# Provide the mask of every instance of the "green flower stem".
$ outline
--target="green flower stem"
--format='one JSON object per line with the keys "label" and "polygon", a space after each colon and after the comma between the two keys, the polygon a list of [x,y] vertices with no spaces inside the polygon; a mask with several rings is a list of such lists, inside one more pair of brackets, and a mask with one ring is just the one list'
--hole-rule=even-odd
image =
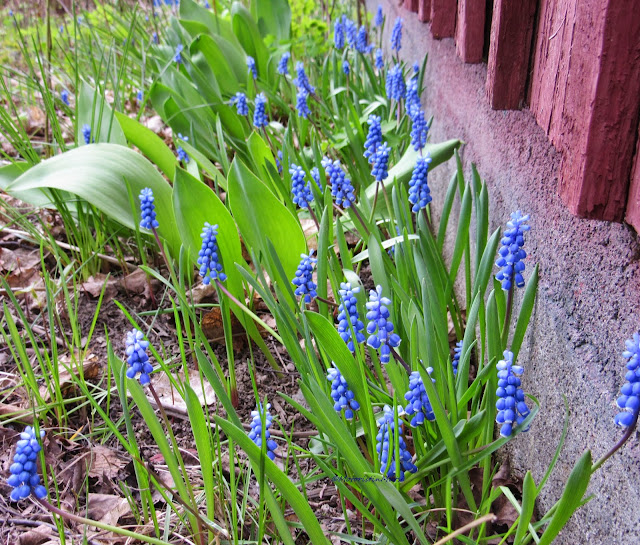
{"label": "green flower stem", "polygon": [[511,286],[508,292],[507,302],[505,315],[505,319],[503,327],[502,336],[502,344],[505,349],[507,344],[509,333],[509,328],[512,311],[514,295],[514,282],[512,282]]}
{"label": "green flower stem", "polygon": [[407,362],[403,359],[395,349],[395,348],[390,346],[389,349],[390,347],[391,352],[396,360],[397,361],[404,367],[409,374],[411,374],[411,368]]}
{"label": "green flower stem", "polygon": [[591,469],[592,474],[600,468],[615,452],[621,448],[632,435],[635,430],[637,425],[640,411],[636,409],[633,420],[631,424],[627,429],[625,433],[612,449],[593,465]]}

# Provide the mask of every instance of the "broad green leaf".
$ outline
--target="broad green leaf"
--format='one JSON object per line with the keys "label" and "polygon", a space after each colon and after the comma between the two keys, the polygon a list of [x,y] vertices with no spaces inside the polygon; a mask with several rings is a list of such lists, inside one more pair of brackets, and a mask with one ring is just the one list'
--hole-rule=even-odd
{"label": "broad green leaf", "polygon": [[157,217],[160,224],[158,232],[168,243],[174,255],[178,255],[181,244],[181,240],[176,227],[171,199],[172,188],[146,158],[127,147],[106,143],[83,146],[46,160],[33,167],[13,182],[6,190],[11,194],[31,190],[53,188],[75,194],[93,205],[121,224],[134,230],[139,223],[139,209],[131,210],[127,184],[136,200],[141,190],[148,187],[153,191]]}
{"label": "broad green leaf", "polygon": [[[318,544],[329,544],[315,515],[308,503],[287,475],[271,460],[262,454],[261,448],[253,443],[244,430],[215,415],[216,424],[245,451],[249,458],[259,480],[263,468],[267,478],[274,484],[276,489],[292,507],[309,538],[311,543]],[[273,511],[273,506],[269,506]]]}
{"label": "broad green leaf", "polygon": [[82,147],[85,143],[81,128],[86,124],[91,127],[91,142],[119,144],[125,146],[127,142],[122,130],[111,108],[98,92],[87,83],[83,81],[78,96],[76,131],[78,144]]}
{"label": "broad green leaf", "polygon": [[[223,52],[217,42],[223,38],[216,38],[206,35],[201,35],[198,40],[194,41],[191,46],[191,53],[193,57],[200,52],[210,68],[221,90],[225,95],[229,95],[233,94],[240,89],[240,85],[246,84],[246,78],[247,70],[241,52],[230,46],[226,52]],[[238,57],[233,60],[236,64],[242,61],[245,68],[240,79],[237,75],[230,64],[232,57]]]}
{"label": "broad green leaf", "polygon": [[[0,168],[0,190],[9,193],[8,188],[16,179],[29,169],[30,165],[25,162],[20,162],[4,166]],[[38,207],[52,206],[52,199],[47,196],[44,192],[39,189],[25,191],[11,191],[10,194],[21,201],[32,205]]]}
{"label": "broad green leaf", "polygon": [[539,266],[536,264],[526,287],[520,311],[518,315],[517,321],[510,349],[514,355],[514,359],[517,357],[526,332],[527,327],[532,313],[537,291]]}
{"label": "broad green leaf", "polygon": [[161,138],[152,131],[135,120],[120,112],[116,112],[116,117],[129,143],[135,146],[170,179],[173,179],[175,174],[176,158],[173,153],[167,146]]}
{"label": "broad green leaf", "polygon": [[306,242],[299,221],[251,171],[236,157],[231,166],[228,178],[228,201],[234,217],[247,247],[261,251],[265,259],[269,254],[266,242],[269,239],[278,252],[278,257],[287,276],[282,282],[287,282],[293,277],[300,260],[300,254],[306,251]]}
{"label": "broad green leaf", "polygon": [[259,77],[267,81],[271,81],[270,71],[275,73],[275,67],[269,65],[269,53],[260,34],[258,27],[251,14],[239,1],[234,1],[231,7],[231,20],[234,33],[248,56],[253,57],[256,62]]}
{"label": "broad green leaf", "polygon": [[291,29],[291,10],[287,0],[251,0],[251,13],[253,17],[257,22],[262,36],[272,35],[279,41],[290,39]]}

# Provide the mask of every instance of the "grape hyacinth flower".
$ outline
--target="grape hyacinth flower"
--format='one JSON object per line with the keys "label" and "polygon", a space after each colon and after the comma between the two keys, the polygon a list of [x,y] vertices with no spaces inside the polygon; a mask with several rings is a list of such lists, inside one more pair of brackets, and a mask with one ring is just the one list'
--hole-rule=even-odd
{"label": "grape hyacinth flower", "polygon": [[452,361],[453,373],[456,377],[460,359],[462,352],[463,340],[459,340],[456,344],[454,348],[454,355]]}
{"label": "grape hyacinth flower", "polygon": [[210,9],[211,7],[210,3],[206,0],[204,1],[204,5],[205,9]]}
{"label": "grape hyacinth flower", "polygon": [[91,134],[91,126],[87,124],[84,124],[81,129],[83,137],[85,144],[90,144],[93,140]]}
{"label": "grape hyacinth flower", "polygon": [[153,43],[158,44],[159,42],[159,38],[157,32],[153,32],[152,37],[152,39]]}
{"label": "grape hyacinth flower", "polygon": [[378,146],[382,141],[381,117],[370,113],[367,122],[369,129],[364,145],[365,148],[364,157],[368,159],[369,163],[373,162],[375,158],[375,154]]}
{"label": "grape hyacinth flower", "polygon": [[243,116],[247,116],[249,112],[246,94],[242,92],[238,92],[232,96],[229,102],[230,106],[235,104],[237,114]]}
{"label": "grape hyacinth flower", "polygon": [[496,262],[497,266],[503,269],[496,275],[496,279],[501,281],[503,290],[507,291],[511,289],[514,279],[516,287],[523,288],[525,283],[522,273],[526,268],[522,260],[526,258],[527,254],[523,249],[524,243],[524,233],[530,230],[530,226],[525,224],[531,216],[527,215],[523,216],[519,210],[511,214],[511,220],[507,222],[507,228],[501,241],[501,247],[499,251],[500,257]]}
{"label": "grape hyacinth flower", "polygon": [[312,178],[321,192],[323,190],[321,181],[319,169],[317,167],[313,167],[310,172]]}
{"label": "grape hyacinth flower", "polygon": [[253,79],[257,79],[257,70],[256,63],[255,59],[251,56],[247,55],[246,60],[247,67],[249,72],[253,75]]}
{"label": "grape hyacinth flower", "polygon": [[381,5],[379,5],[376,12],[373,23],[375,27],[379,27],[383,24],[384,20],[383,10]]}
{"label": "grape hyacinth flower", "polygon": [[[521,425],[524,420],[530,411],[525,402],[525,396],[521,386],[521,381],[519,377],[523,374],[523,368],[520,366],[513,365],[513,353],[507,350],[503,351],[504,359],[499,361],[497,365],[498,387],[496,393],[498,399],[496,403],[498,414],[495,421],[501,426],[499,434],[503,437],[509,437],[514,427]],[[528,432],[528,428],[524,430]]]}
{"label": "grape hyacinth flower", "polygon": [[331,186],[331,191],[337,205],[348,209],[355,201],[355,190],[349,178],[347,178],[339,160],[332,161],[326,156],[322,161],[322,165],[329,177],[329,182]]}
{"label": "grape hyacinth flower", "polygon": [[369,321],[366,329],[369,336],[366,343],[371,347],[380,351],[380,361],[383,365],[389,363],[390,359],[391,347],[399,347],[401,340],[397,333],[393,333],[394,328],[393,323],[389,320],[390,314],[387,306],[392,303],[388,298],[382,296],[382,288],[379,284],[376,289],[370,291],[369,300],[366,304],[367,312],[366,317]]}
{"label": "grape hyacinth flower", "polygon": [[403,21],[401,17],[398,17],[395,22],[392,31],[390,40],[391,42],[391,50],[397,52],[401,49],[402,33],[402,27]]}
{"label": "grape hyacinth flower", "polygon": [[416,111],[414,110],[412,118],[411,143],[415,151],[421,151],[426,145],[429,127],[426,121],[424,111],[420,110]]}
{"label": "grape hyacinth flower", "polygon": [[181,54],[184,48],[183,44],[178,44],[175,50],[174,58],[173,59],[178,65],[184,62],[183,61]]}
{"label": "grape hyacinth flower", "polygon": [[431,157],[427,155],[426,157],[419,157],[416,163],[409,185],[409,194],[408,199],[412,205],[412,211],[416,213],[425,208],[432,200],[428,183],[428,169],[431,161]]}
{"label": "grape hyacinth flower", "polygon": [[418,92],[418,82],[416,78],[412,77],[407,84],[406,91],[406,106],[407,112],[413,122],[414,115],[415,117],[421,109],[421,105],[420,98]]}
{"label": "grape hyacinth flower", "polygon": [[334,402],[334,408],[336,412],[340,412],[344,409],[345,418],[351,420],[354,415],[354,411],[360,410],[360,405],[355,399],[354,393],[350,390],[346,381],[334,364],[329,370],[327,376],[327,380],[331,381],[331,396]]}
{"label": "grape hyacinth flower", "polygon": [[[186,164],[188,163],[190,159],[188,155],[181,146],[177,146],[176,150],[178,158],[178,160],[183,162]],[[188,137],[182,135],[182,134],[178,133],[178,138],[184,141],[188,141]]]}
{"label": "grape hyacinth flower", "polygon": [[354,48],[356,43],[357,35],[357,27],[352,20],[347,18],[343,14],[343,23],[345,31],[346,39],[347,43],[350,48]]}
{"label": "grape hyacinth flower", "polygon": [[315,94],[315,87],[311,86],[305,71],[303,61],[298,61],[295,68],[296,70],[296,77],[293,81],[294,85],[299,88],[303,88],[307,90],[311,94]]}
{"label": "grape hyacinth flower", "polygon": [[[39,499],[44,499],[47,495],[47,490],[40,482],[40,477],[37,472],[37,462],[38,454],[42,448],[39,440],[33,427],[27,426],[24,431],[20,434],[12,464],[9,469],[11,475],[6,482],[13,488],[10,494],[10,501],[17,502],[28,497],[32,494]],[[44,437],[45,432],[40,430],[40,440]]]}
{"label": "grape hyacinth flower", "polygon": [[218,229],[218,225],[211,225],[205,221],[201,235],[202,241],[202,245],[198,255],[199,256],[197,262],[200,267],[199,273],[203,280],[202,281],[204,285],[208,285],[213,280],[218,280],[222,282],[226,280],[226,275],[222,269],[222,265],[219,260],[219,251],[217,241]]}
{"label": "grape hyacinth flower", "polygon": [[334,28],[334,45],[335,49],[340,50],[344,49],[345,41],[344,26],[340,18],[338,18],[335,23]]}
{"label": "grape hyacinth flower", "polygon": [[66,105],[68,106],[70,105],[69,100],[69,92],[65,89],[63,89],[60,94],[62,102]]}
{"label": "grape hyacinth flower", "polygon": [[275,160],[277,169],[278,170],[278,174],[282,174],[283,169],[282,164],[283,158],[283,154],[282,150],[278,150],[276,156]]}
{"label": "grape hyacinth flower", "polygon": [[342,64],[342,67],[344,74],[348,76],[350,72],[350,66],[349,61],[345,59]]}
{"label": "grape hyacinth flower", "polygon": [[382,70],[384,68],[384,64],[383,53],[382,49],[378,48],[375,53],[375,66],[378,70]]}
{"label": "grape hyacinth flower", "polygon": [[141,212],[140,228],[149,229],[150,230],[159,228],[159,223],[156,219],[156,215],[153,192],[151,188],[145,188],[140,191],[139,197]]}
{"label": "grape hyacinth flower", "polygon": [[628,371],[625,377],[627,382],[621,387],[621,395],[617,400],[617,405],[622,411],[615,416],[615,424],[625,427],[631,426],[640,407],[640,333],[634,333],[632,338],[625,341],[626,350],[621,355],[627,360],[626,365]]}
{"label": "grape hyacinth flower", "polygon": [[405,96],[406,92],[406,87],[401,67],[398,63],[388,71],[386,82],[386,91],[388,98],[398,101],[402,100]]}
{"label": "grape hyacinth flower", "polygon": [[147,352],[149,345],[149,341],[145,340],[142,332],[135,328],[126,335],[126,346],[125,353],[127,357],[127,363],[129,367],[125,375],[131,379],[135,379],[139,372],[139,381],[142,386],[150,383],[150,379],[149,374],[153,371],[153,367],[149,362],[149,358]]}
{"label": "grape hyacinth flower", "polygon": [[142,90],[138,90],[136,97],[137,102],[142,102],[144,98],[144,94]]}
{"label": "grape hyacinth flower", "polygon": [[293,202],[300,208],[304,209],[308,209],[309,205],[314,199],[311,189],[310,183],[305,180],[306,173],[299,165],[291,164],[289,171],[291,175],[292,185],[291,189]]}
{"label": "grape hyacinth flower", "polygon": [[290,54],[289,52],[285,52],[280,59],[280,60],[277,67],[277,72],[281,75],[287,75],[289,72],[288,63],[290,58]]}
{"label": "grape hyacinth flower", "polygon": [[[404,397],[407,402],[405,409],[407,415],[413,416],[410,422],[411,427],[416,427],[424,423],[425,420],[432,421],[436,419],[424,385],[423,380],[419,371],[415,371],[411,373],[409,381],[409,390]],[[429,367],[427,371],[430,376],[433,371],[433,368]],[[433,383],[436,379],[431,379]]]}
{"label": "grape hyacinth flower", "polygon": [[368,43],[368,39],[366,27],[362,25],[359,30],[356,38],[356,42],[355,47],[358,52],[365,54],[369,51]]}
{"label": "grape hyacinth flower", "polygon": [[307,120],[311,112],[308,105],[308,91],[302,87],[298,88],[296,96],[296,108],[299,116]]}
{"label": "grape hyacinth flower", "polygon": [[265,431],[264,436],[266,443],[266,454],[271,460],[275,460],[275,450],[277,449],[277,445],[271,437],[269,429],[271,428],[273,418],[269,411],[272,405],[268,403],[263,412],[257,408],[251,412],[252,420],[250,425],[251,429],[248,435],[251,440],[259,447],[262,447],[262,415],[264,415],[265,421]]}
{"label": "grape hyacinth flower", "polygon": [[341,302],[339,306],[338,321],[339,319],[338,330],[340,336],[351,352],[355,352],[355,346],[353,340],[353,334],[355,334],[355,340],[358,344],[365,341],[365,337],[363,333],[364,325],[360,319],[357,307],[357,299],[355,295],[360,289],[359,287],[351,288],[350,283],[341,283],[339,293]]}
{"label": "grape hyacinth flower", "polygon": [[263,93],[259,93],[255,99],[255,107],[253,121],[254,126],[259,129],[268,125],[268,120],[266,112],[266,98]]}
{"label": "grape hyacinth flower", "polygon": [[380,472],[390,478],[395,480],[396,476],[396,460],[395,455],[396,451],[395,446],[397,437],[399,459],[400,463],[400,471],[397,477],[400,482],[404,482],[404,473],[407,472],[413,473],[417,472],[417,468],[412,462],[412,457],[407,448],[403,435],[403,427],[401,421],[398,420],[399,433],[396,434],[394,419],[395,410],[392,410],[389,406],[385,406],[382,419],[378,422],[379,430],[376,437],[377,443],[376,449],[379,455],[381,465]]}
{"label": "grape hyacinth flower", "polygon": [[388,165],[390,150],[390,148],[386,142],[383,142],[377,149],[373,159],[372,176],[378,181],[382,181],[388,177]]}
{"label": "grape hyacinth flower", "polygon": [[317,262],[317,259],[312,257],[313,253],[312,249],[307,256],[306,254],[301,254],[301,261],[295,273],[295,277],[291,282],[297,287],[294,293],[297,296],[304,296],[303,299],[306,304],[310,303],[312,298],[316,298],[317,294],[316,290],[317,286],[313,281],[312,273],[313,269],[313,265]]}

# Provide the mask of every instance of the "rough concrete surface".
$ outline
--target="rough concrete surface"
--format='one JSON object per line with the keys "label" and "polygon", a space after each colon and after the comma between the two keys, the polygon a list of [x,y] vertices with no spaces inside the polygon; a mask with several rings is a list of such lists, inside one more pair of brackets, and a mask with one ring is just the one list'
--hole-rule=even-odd
{"label": "rough concrete surface", "polygon": [[[615,403],[626,372],[622,355],[625,340],[640,328],[640,246],[636,233],[626,224],[578,219],[569,213],[557,195],[559,156],[529,111],[491,111],[485,93],[486,65],[465,65],[456,55],[453,39],[433,40],[428,24],[419,23],[417,15],[400,8],[396,2],[382,1],[388,34],[398,14],[405,19],[401,55],[410,64],[429,53],[422,100],[428,116],[435,116],[430,135],[432,143],[458,137],[466,142],[462,154],[467,175],[472,161],[489,186],[491,229],[504,226],[511,212],[519,209],[530,214],[532,229],[527,236],[526,278],[536,262],[540,267],[538,299],[519,361],[524,366],[523,389],[537,397],[542,407],[529,432],[513,440],[510,452],[514,469],[523,473],[529,468],[539,484],[555,451],[564,421],[564,395],[570,407],[569,433],[557,465],[541,497],[540,506],[545,512],[558,498],[575,462],[588,447],[596,460],[606,453],[624,433],[612,423],[618,411]],[[593,476],[588,492],[595,497],[575,514],[554,543],[636,545],[640,543],[640,446],[638,433]],[[455,166],[452,161],[429,174],[433,198],[432,209],[436,216]],[[368,0],[368,10],[374,12],[379,2]]]}

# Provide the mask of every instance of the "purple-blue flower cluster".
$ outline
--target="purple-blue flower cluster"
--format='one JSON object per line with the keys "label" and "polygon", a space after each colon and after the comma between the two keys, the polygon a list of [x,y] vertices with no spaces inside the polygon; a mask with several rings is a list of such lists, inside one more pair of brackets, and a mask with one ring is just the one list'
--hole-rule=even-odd
{"label": "purple-blue flower cluster", "polygon": [[344,409],[345,418],[351,420],[354,415],[354,411],[360,410],[360,405],[355,399],[354,393],[350,390],[346,381],[334,364],[334,366],[329,369],[327,376],[327,380],[331,381],[331,396],[334,402],[334,408],[336,412],[340,412]]}
{"label": "purple-blue flower cluster", "polygon": [[454,348],[454,355],[452,361],[453,373],[456,377],[461,354],[462,354],[463,340],[459,340],[456,344]]}
{"label": "purple-blue flower cluster", "polygon": [[[425,420],[432,421],[436,419],[424,385],[423,380],[419,371],[415,371],[411,373],[409,381],[409,389],[404,397],[407,402],[405,409],[407,415],[413,416],[410,422],[411,427],[416,427],[422,424]],[[431,375],[433,368],[429,367],[427,370],[428,374]],[[431,379],[433,383],[436,379]]]}
{"label": "purple-blue flower cluster", "polygon": [[253,79],[257,79],[258,74],[257,73],[256,61],[255,60],[252,56],[247,55],[246,60],[246,61],[248,72],[252,74]]}
{"label": "purple-blue flower cluster", "polygon": [[384,68],[384,64],[383,53],[382,49],[378,48],[375,52],[375,61],[374,59],[375,66],[378,70],[382,70]]}
{"label": "purple-blue flower cluster", "polygon": [[82,133],[85,144],[89,144],[93,141],[91,134],[91,126],[88,124],[83,124],[81,131]]}
{"label": "purple-blue flower cluster", "polygon": [[391,44],[391,50],[397,52],[401,49],[402,33],[402,25],[403,21],[401,17],[398,17],[395,22],[392,31],[390,40]]}
{"label": "purple-blue flower cluster", "polygon": [[496,421],[500,426],[500,435],[504,437],[510,437],[514,427],[521,425],[530,411],[525,402],[525,396],[521,386],[521,381],[519,377],[523,374],[523,368],[513,364],[513,353],[507,350],[503,353],[504,359],[499,361],[497,365],[498,387],[496,393],[497,398],[496,407],[498,410]]}
{"label": "purple-blue flower cluster", "polygon": [[154,370],[149,361],[147,350],[149,346],[149,341],[145,340],[142,332],[135,328],[127,333],[125,344],[125,353],[127,357],[127,363],[129,367],[126,372],[126,376],[131,379],[135,379],[139,373],[139,381],[142,386],[150,383],[150,373]]}
{"label": "purple-blue flower cluster", "polygon": [[[28,497],[32,494],[39,499],[45,498],[47,494],[46,488],[40,484],[40,477],[37,472],[37,462],[38,454],[42,448],[38,439],[34,428],[27,426],[24,431],[20,434],[12,464],[9,469],[10,475],[7,482],[13,489],[10,494],[10,501],[17,502]],[[40,440],[44,437],[45,432],[40,429]]]}
{"label": "purple-blue flower cluster", "polygon": [[350,65],[348,60],[346,59],[345,59],[342,64],[342,67],[344,74],[348,76],[350,72]]}
{"label": "purple-blue flower cluster", "polygon": [[413,473],[417,472],[417,468],[412,462],[412,457],[408,450],[403,435],[403,427],[401,421],[398,420],[399,433],[396,433],[394,419],[394,411],[389,406],[385,406],[382,418],[378,423],[379,429],[378,433],[376,437],[377,443],[376,449],[379,455],[379,459],[381,464],[380,472],[391,479],[396,479],[396,459],[395,455],[396,451],[395,446],[397,440],[399,459],[400,471],[397,477],[400,482],[404,482],[405,472],[409,472]]}
{"label": "purple-blue flower cluster", "polygon": [[303,87],[297,88],[296,101],[296,107],[299,117],[307,119],[311,113],[310,109],[308,105],[308,91]]}
{"label": "purple-blue flower cluster", "polygon": [[316,290],[317,286],[313,280],[313,267],[317,260],[318,259],[312,257],[313,253],[312,249],[307,256],[306,254],[301,254],[301,261],[295,273],[295,276],[291,283],[298,287],[294,292],[296,296],[302,296],[305,303],[310,303],[312,299],[317,296]]}
{"label": "purple-blue flower cluster", "polygon": [[424,112],[420,109],[416,110],[414,108],[411,118],[412,122],[411,139],[411,143],[415,151],[422,150],[426,145],[429,127],[426,121]]}
{"label": "purple-blue flower cluster", "polygon": [[277,67],[277,72],[281,75],[287,75],[289,72],[288,63],[290,58],[290,54],[289,52],[285,52],[280,59],[280,60]]}
{"label": "purple-blue flower cluster", "polygon": [[156,216],[153,192],[151,188],[145,188],[140,191],[139,197],[141,212],[141,216],[140,227],[142,228],[151,230],[159,227],[159,223],[156,219]]}
{"label": "purple-blue flower cluster", "polygon": [[61,92],[61,99],[64,104],[68,106],[70,105],[69,98],[69,94],[68,90],[64,89]]}
{"label": "purple-blue flower cluster", "polygon": [[329,177],[329,182],[331,186],[331,191],[337,205],[348,209],[355,201],[355,191],[350,179],[345,174],[339,160],[331,161],[328,157],[324,157],[322,161],[322,165]]}
{"label": "purple-blue flower cluster", "polygon": [[432,200],[428,183],[428,169],[432,157],[428,156],[418,158],[409,185],[409,194],[408,199],[412,205],[412,211],[416,213],[425,208]]}
{"label": "purple-blue flower cluster", "polygon": [[[181,146],[177,146],[176,149],[178,160],[184,162],[185,164],[189,162],[189,157],[188,155]],[[183,134],[178,133],[178,138],[183,141],[188,142],[189,138],[186,136],[181,135]]]}
{"label": "purple-blue flower cluster", "polygon": [[355,352],[355,346],[353,340],[353,336],[355,333],[355,340],[358,344],[365,341],[365,337],[363,333],[364,325],[360,319],[357,307],[357,299],[355,295],[360,289],[359,287],[351,288],[350,283],[341,283],[339,292],[340,300],[338,319],[338,331],[341,337],[351,352]]}
{"label": "purple-blue flower cluster", "polygon": [[383,365],[389,363],[390,359],[391,347],[398,347],[401,341],[400,337],[394,332],[394,326],[390,319],[390,313],[387,307],[392,303],[388,298],[382,296],[382,288],[379,284],[376,289],[370,291],[369,302],[366,303],[367,312],[366,317],[369,322],[366,329],[369,336],[366,343],[371,347],[380,351],[380,361]]}
{"label": "purple-blue flower cluster", "polygon": [[266,98],[263,93],[259,93],[255,98],[255,105],[253,121],[254,126],[259,129],[268,126],[268,118],[266,112]]}
{"label": "purple-blue flower cluster", "polygon": [[184,48],[183,44],[178,44],[176,47],[173,59],[177,64],[179,64],[183,63],[182,55],[181,54]]}
{"label": "purple-blue flower cluster", "polygon": [[525,284],[522,273],[525,269],[525,265],[523,261],[527,255],[523,248],[524,244],[524,233],[530,230],[530,226],[525,224],[530,218],[529,214],[523,216],[519,210],[511,214],[511,220],[506,223],[508,228],[504,233],[499,251],[500,256],[495,265],[502,268],[496,275],[496,279],[502,282],[502,289],[506,291],[510,290],[514,282],[517,287],[522,288]]}
{"label": "purple-blue flower cluster", "polygon": [[621,395],[617,400],[617,405],[622,411],[615,416],[615,424],[625,427],[631,426],[640,408],[640,333],[634,333],[632,338],[625,341],[626,350],[621,354],[626,360],[627,373],[625,377],[627,382],[621,387]]}
{"label": "purple-blue flower cluster", "polygon": [[315,87],[311,86],[311,85],[305,71],[303,61],[298,61],[295,68],[296,70],[296,77],[293,81],[296,87],[305,89],[311,94],[315,94]]}
{"label": "purple-blue flower cluster", "polygon": [[374,23],[374,26],[379,27],[383,25],[384,19],[383,10],[381,5],[379,5],[376,12],[373,23]]}
{"label": "purple-blue flower cluster", "polygon": [[373,157],[372,176],[378,181],[382,181],[388,177],[388,165],[390,150],[390,146],[385,142],[378,146],[375,154]]}
{"label": "purple-blue flower cluster", "polygon": [[223,271],[219,258],[219,251],[217,241],[218,229],[218,225],[211,225],[206,221],[201,234],[202,241],[202,245],[198,255],[199,256],[197,262],[200,267],[199,273],[202,278],[203,284],[208,285],[213,280],[226,281],[226,275]]}
{"label": "purple-blue flower cluster", "polygon": [[334,45],[335,49],[342,50],[345,45],[345,31],[344,27],[340,18],[338,18],[335,23],[334,28]]}
{"label": "purple-blue flower cluster", "polygon": [[263,413],[265,420],[265,432],[264,436],[266,443],[266,454],[271,460],[275,460],[275,450],[277,449],[277,445],[272,438],[269,430],[272,424],[272,420],[273,418],[269,411],[272,405],[268,403],[264,411],[260,411],[258,407],[251,412],[252,420],[250,424],[250,431],[248,436],[258,447],[262,447],[262,419],[261,412]]}
{"label": "purple-blue flower cluster", "polygon": [[239,115],[244,116],[248,115],[249,111],[246,94],[242,92],[238,92],[232,96],[229,102],[230,106],[235,104],[237,113]]}
{"label": "purple-blue flower cluster", "polygon": [[356,50],[360,53],[365,54],[369,52],[371,48],[368,44],[368,37],[366,28],[363,24],[359,30],[356,38],[356,42],[355,46]]}
{"label": "purple-blue flower cluster", "polygon": [[292,198],[293,202],[300,208],[307,209],[314,198],[311,189],[310,182],[305,180],[305,171],[299,166],[292,163],[289,169],[292,184],[291,188]]}
{"label": "purple-blue flower cluster", "polygon": [[400,101],[405,97],[406,91],[406,87],[401,66],[400,64],[396,64],[387,72],[386,87],[386,92],[389,99]]}
{"label": "purple-blue flower cluster", "polygon": [[381,117],[370,113],[367,122],[369,126],[369,130],[364,144],[365,150],[363,155],[371,164],[374,160],[376,151],[378,146],[382,141]]}

